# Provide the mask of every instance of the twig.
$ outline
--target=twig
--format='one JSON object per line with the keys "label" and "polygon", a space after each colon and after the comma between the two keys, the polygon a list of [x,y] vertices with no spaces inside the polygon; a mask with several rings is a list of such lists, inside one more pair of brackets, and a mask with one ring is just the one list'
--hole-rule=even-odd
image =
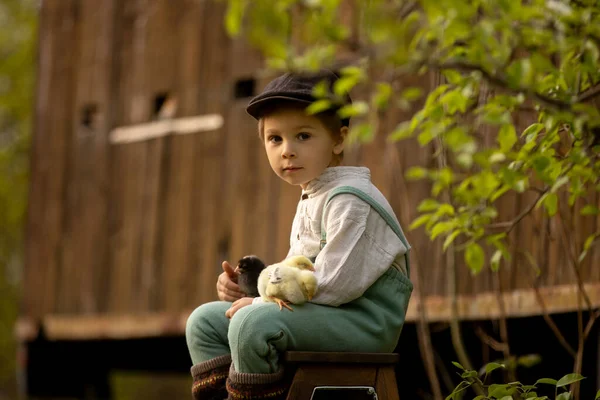
{"label": "twig", "polygon": [[494,350],[500,352],[506,352],[509,346],[506,343],[500,342],[495,339],[485,332],[481,326],[477,326],[475,332],[476,334],[482,342],[490,347]]}
{"label": "twig", "polygon": [[538,202],[547,192],[550,188],[546,188],[539,191],[538,196],[529,206],[516,217],[510,221],[501,222],[488,225],[488,229],[506,229],[506,234],[509,234],[516,225],[533,210]]}
{"label": "twig", "polygon": [[[507,360],[511,358],[510,350],[510,346],[508,337],[507,320],[505,306],[504,301],[502,297],[502,286],[498,274],[494,274],[498,283],[496,290],[496,295],[499,307],[500,313],[499,324],[500,322],[500,336],[504,345],[503,354],[505,359]],[[514,369],[507,370],[509,381],[516,381],[516,378]]]}
{"label": "twig", "polygon": [[559,342],[565,349],[574,359],[576,356],[576,352],[572,346],[568,342],[562,334],[560,330],[551,317],[548,313],[542,296],[539,290],[538,286],[536,282],[534,282],[533,287],[536,298],[542,312],[542,315],[547,324],[550,328]]}
{"label": "twig", "polygon": [[576,98],[575,102],[580,103],[582,103],[592,99],[597,96],[600,95],[600,85],[597,85],[583,92],[578,96]]}
{"label": "twig", "polygon": [[593,307],[588,295],[584,287],[580,272],[580,264],[576,256],[568,244],[569,243],[566,228],[564,221],[565,216],[564,216],[560,206],[559,209],[559,220],[561,228],[561,231],[563,246],[565,250],[569,255],[570,263],[576,278],[578,288],[585,301],[589,311],[591,312]]}
{"label": "twig", "polygon": [[444,361],[438,352],[434,350],[435,363],[440,372],[441,377],[448,392],[452,392],[454,389],[454,384],[446,366],[444,363]]}

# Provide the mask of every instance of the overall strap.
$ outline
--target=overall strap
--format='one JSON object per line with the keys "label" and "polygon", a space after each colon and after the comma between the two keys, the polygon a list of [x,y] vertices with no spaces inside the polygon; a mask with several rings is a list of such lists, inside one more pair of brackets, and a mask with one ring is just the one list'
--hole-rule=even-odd
{"label": "overall strap", "polygon": [[410,278],[410,260],[409,253],[410,247],[401,229],[394,219],[378,202],[366,193],[357,188],[350,186],[340,186],[331,191],[326,201],[324,208],[321,225],[321,239],[320,248],[323,249],[326,244],[326,232],[324,228],[324,223],[325,209],[333,197],[334,197],[340,194],[353,194],[369,204],[386,222],[402,242],[406,248],[405,258],[408,278]]}

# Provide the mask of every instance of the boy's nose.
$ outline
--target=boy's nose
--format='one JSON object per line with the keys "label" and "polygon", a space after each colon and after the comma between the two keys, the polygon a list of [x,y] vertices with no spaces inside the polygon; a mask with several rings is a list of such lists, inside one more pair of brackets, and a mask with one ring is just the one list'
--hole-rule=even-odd
{"label": "boy's nose", "polygon": [[290,146],[285,146],[283,149],[282,154],[282,158],[286,159],[289,158],[294,158],[296,155],[296,153],[294,149]]}

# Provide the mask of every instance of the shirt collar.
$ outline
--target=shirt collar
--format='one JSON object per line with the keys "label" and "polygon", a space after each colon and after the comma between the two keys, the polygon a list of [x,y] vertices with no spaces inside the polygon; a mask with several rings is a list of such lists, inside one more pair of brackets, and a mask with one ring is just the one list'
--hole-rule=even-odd
{"label": "shirt collar", "polygon": [[322,191],[329,189],[330,184],[337,181],[349,179],[356,180],[365,180],[370,181],[370,170],[365,167],[359,167],[339,166],[337,167],[332,167],[326,168],[322,174],[308,183],[307,187],[302,192],[303,196],[307,195],[312,197]]}

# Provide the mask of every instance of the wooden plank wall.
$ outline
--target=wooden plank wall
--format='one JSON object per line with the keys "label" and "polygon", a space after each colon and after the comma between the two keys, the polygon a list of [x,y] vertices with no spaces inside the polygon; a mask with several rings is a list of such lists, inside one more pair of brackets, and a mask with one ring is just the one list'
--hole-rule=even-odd
{"label": "wooden plank wall", "polygon": [[[27,229],[24,316],[37,317],[49,314],[80,315],[177,312],[216,298],[215,283],[224,259],[234,262],[245,254],[254,253],[273,263],[287,254],[290,226],[301,191],[280,181],[270,169],[256,131],[256,122],[243,111],[249,97],[235,98],[235,82],[255,78],[257,93],[267,81],[260,73],[261,57],[241,40],[230,40],[222,29],[223,2],[181,0],[105,0],[100,6],[92,0],[47,0],[42,3],[39,80],[32,157],[31,191]],[[548,224],[537,210],[510,234],[514,259],[497,274],[487,270],[473,278],[457,254],[458,290],[462,295],[530,287],[533,278],[524,255],[516,251],[526,247],[539,262],[541,272],[538,282],[542,287],[575,282],[556,219]],[[436,165],[431,149],[421,149],[415,141],[391,145],[380,135],[372,143],[346,150],[347,163],[371,167],[373,181],[390,200],[405,229],[416,215],[416,206],[429,192],[428,184],[406,181],[401,174],[412,165]],[[159,119],[158,101],[167,99],[174,118],[221,112],[226,124],[218,131],[163,137],[129,144],[111,145],[107,139],[111,128]],[[406,233],[413,246],[413,259],[427,295],[447,294],[448,255],[441,252],[441,240],[430,243],[421,230]],[[599,219],[568,216],[565,222],[580,243],[598,227]],[[597,248],[587,258],[580,271],[585,282],[600,282],[600,252]],[[509,220],[533,199],[530,194],[503,198],[501,214]],[[438,82],[423,75],[406,82],[430,90]],[[409,110],[382,122],[382,131],[411,116]],[[590,204],[598,204],[597,194],[587,198]]]}

